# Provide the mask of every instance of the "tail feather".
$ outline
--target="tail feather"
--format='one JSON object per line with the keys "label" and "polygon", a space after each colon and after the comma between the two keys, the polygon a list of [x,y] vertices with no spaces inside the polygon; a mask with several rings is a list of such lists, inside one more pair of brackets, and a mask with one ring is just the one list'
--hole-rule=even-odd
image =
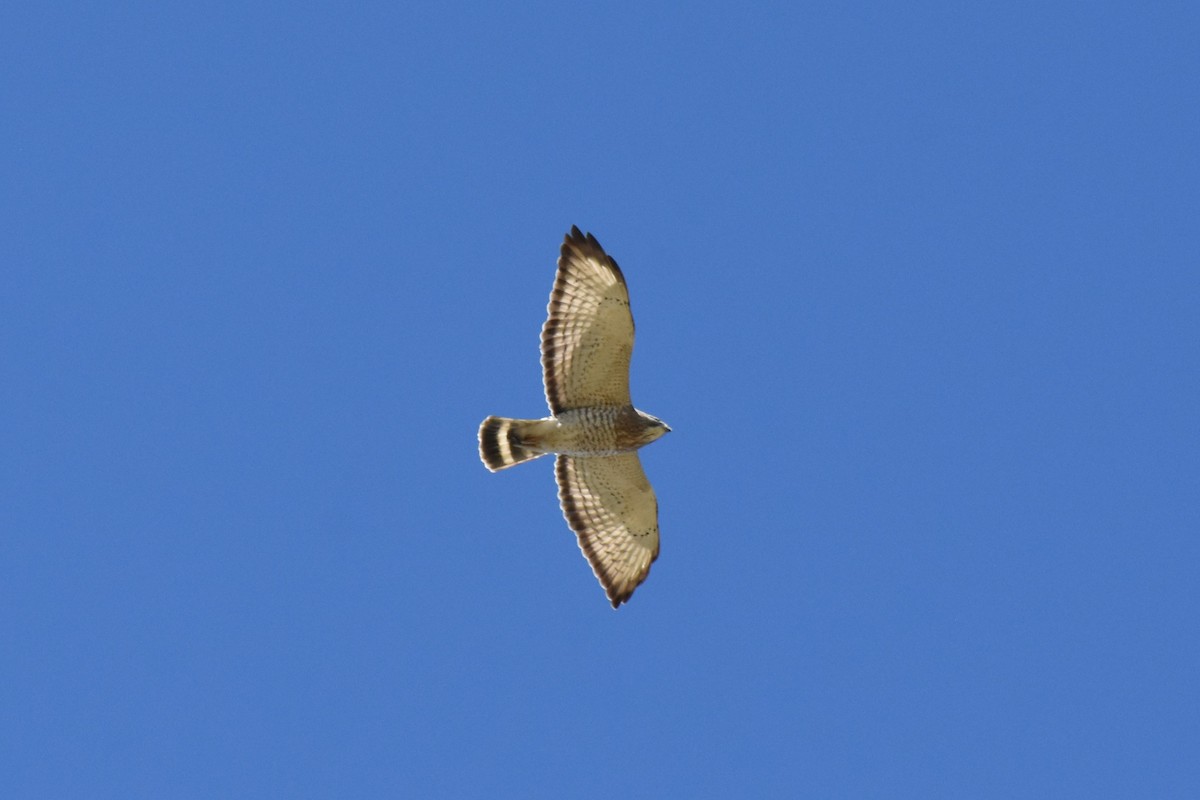
{"label": "tail feather", "polygon": [[481,460],[488,469],[494,472],[538,457],[547,453],[530,446],[527,436],[541,420],[521,420],[491,416],[483,421],[479,430],[479,447]]}

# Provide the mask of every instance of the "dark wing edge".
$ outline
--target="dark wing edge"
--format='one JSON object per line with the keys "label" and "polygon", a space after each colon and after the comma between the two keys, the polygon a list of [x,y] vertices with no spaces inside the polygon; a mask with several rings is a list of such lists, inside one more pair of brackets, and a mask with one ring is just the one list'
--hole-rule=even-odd
{"label": "dark wing edge", "polygon": [[[657,538],[657,499],[654,497],[655,538],[655,546],[643,570],[624,579],[610,570],[602,552],[597,548],[596,544],[604,530],[597,530],[594,522],[580,505],[573,494],[591,490],[574,479],[573,457],[560,454],[556,459],[555,469],[561,507],[565,518],[572,531],[576,533],[578,544],[605,593],[614,610],[629,600],[634,592],[648,577],[652,564],[657,560],[660,550]],[[632,457],[636,459],[636,453],[630,453]]]}
{"label": "dark wing edge", "polygon": [[557,415],[567,407],[562,398],[562,389],[555,374],[554,365],[563,355],[557,346],[559,329],[567,298],[567,270],[574,259],[595,261],[607,267],[627,291],[627,285],[623,274],[616,261],[606,253],[596,238],[590,232],[585,235],[577,226],[572,225],[571,231],[566,235],[560,249],[555,280],[548,305],[548,317],[541,331],[541,359],[546,399],[552,414]]}

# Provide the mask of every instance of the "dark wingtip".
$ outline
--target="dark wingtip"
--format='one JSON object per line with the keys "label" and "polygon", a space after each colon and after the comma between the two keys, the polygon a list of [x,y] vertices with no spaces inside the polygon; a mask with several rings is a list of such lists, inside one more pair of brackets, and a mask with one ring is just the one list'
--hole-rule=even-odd
{"label": "dark wingtip", "polygon": [[597,239],[591,232],[585,233],[576,225],[572,225],[570,231],[565,237],[565,242],[578,245],[589,244],[599,248],[601,247]]}
{"label": "dark wingtip", "polygon": [[584,257],[590,256],[602,263],[607,262],[621,283],[625,285],[625,278],[616,260],[606,253],[603,247],[592,233],[583,234],[576,225],[572,225],[571,230],[565,237],[561,247],[559,265],[561,266],[569,256],[570,250],[576,250]]}

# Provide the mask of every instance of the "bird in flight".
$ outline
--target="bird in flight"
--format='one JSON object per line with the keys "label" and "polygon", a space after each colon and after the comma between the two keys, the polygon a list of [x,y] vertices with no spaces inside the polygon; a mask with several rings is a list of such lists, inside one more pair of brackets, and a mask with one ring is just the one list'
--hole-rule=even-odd
{"label": "bird in flight", "polygon": [[659,552],[657,500],[635,451],[671,430],[664,422],[633,407],[629,387],[629,368],[635,334],[626,281],[616,262],[606,254],[594,236],[573,226],[563,242],[541,337],[541,357],[545,394],[552,416],[534,420],[490,416],[482,422],[478,435],[480,456],[485,466],[493,472],[551,453],[556,454],[555,472],[563,514],[614,609],[626,601],[644,580]]}

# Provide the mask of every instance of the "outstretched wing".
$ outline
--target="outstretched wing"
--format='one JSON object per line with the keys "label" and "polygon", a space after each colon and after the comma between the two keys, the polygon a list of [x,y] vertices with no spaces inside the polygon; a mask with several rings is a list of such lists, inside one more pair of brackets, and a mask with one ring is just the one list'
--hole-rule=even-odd
{"label": "outstretched wing", "polygon": [[557,456],[556,475],[562,509],[569,526],[577,534],[579,546],[588,560],[614,608],[628,600],[637,586],[644,581],[659,552],[659,538],[656,497],[645,475],[636,451],[615,456],[597,457]]}
{"label": "outstretched wing", "polygon": [[615,261],[606,254],[594,236],[583,234],[574,226],[563,242],[555,281],[548,306],[548,318],[542,329],[541,344],[545,391],[550,411],[556,415],[567,409],[589,406],[630,404],[629,367],[634,338],[634,327],[625,280]]}

